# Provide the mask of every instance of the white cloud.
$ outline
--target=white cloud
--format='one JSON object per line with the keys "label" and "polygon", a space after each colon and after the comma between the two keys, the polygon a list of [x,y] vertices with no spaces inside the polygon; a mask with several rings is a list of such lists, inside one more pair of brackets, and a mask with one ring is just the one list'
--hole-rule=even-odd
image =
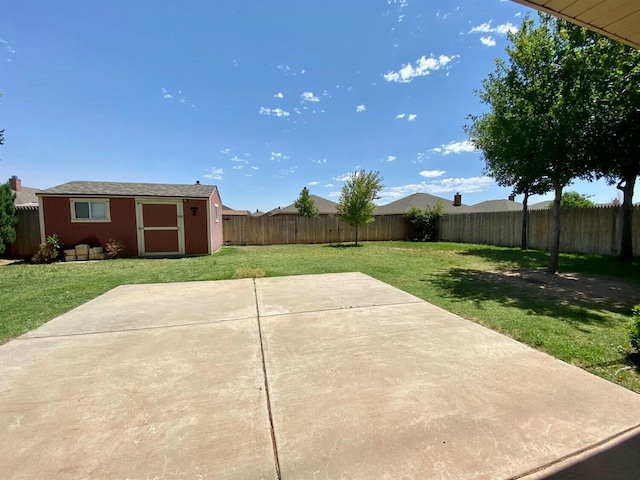
{"label": "white cloud", "polygon": [[219,151],[221,152],[219,153],[226,154],[230,153],[231,149],[230,148],[226,148]]}
{"label": "white cloud", "polygon": [[432,178],[439,177],[445,174],[446,172],[447,171],[435,170],[424,170],[419,172],[419,176],[420,175],[427,178]]}
{"label": "white cloud", "polygon": [[395,71],[391,71],[383,75],[384,79],[388,82],[407,83],[411,82],[415,78],[429,75],[433,71],[439,70],[447,67],[447,65],[455,59],[459,57],[459,55],[448,56],[444,55],[441,55],[437,57],[431,56],[428,58],[423,56],[416,61],[415,65],[409,64],[403,65],[401,69],[396,72]]}
{"label": "white cloud", "polygon": [[468,33],[494,33],[502,35],[506,35],[508,33],[515,33],[518,31],[518,27],[514,25],[510,22],[493,27],[491,25],[491,21],[479,25],[472,28]]}
{"label": "white cloud", "polygon": [[351,177],[351,173],[347,173],[339,176],[333,177],[332,176],[332,180],[336,181],[340,181],[343,182],[349,180]]}
{"label": "white cloud", "polygon": [[241,158],[237,156],[235,156],[231,158],[232,163],[233,162],[237,162],[247,164],[249,163],[249,161],[245,159]]}
{"label": "white cloud", "polygon": [[234,165],[232,168],[235,170],[240,170],[244,169],[244,165]]}
{"label": "white cloud", "polygon": [[358,112],[358,113],[366,111],[366,106],[363,104],[356,106],[356,112]]}
{"label": "white cloud", "polygon": [[410,122],[415,120],[416,117],[417,119],[417,114],[409,114],[407,120],[410,121]]}
{"label": "white cloud", "polygon": [[496,42],[494,38],[490,36],[486,37],[480,37],[480,39],[481,43],[488,47],[492,47],[496,46]]}
{"label": "white cloud", "polygon": [[326,193],[326,196],[332,198],[337,198],[341,196],[341,191],[334,191]]}
{"label": "white cloud", "polygon": [[323,164],[327,162],[326,158],[322,158],[324,159],[311,159],[312,163],[321,164]]}
{"label": "white cloud", "polygon": [[209,179],[217,180],[221,180],[223,179],[224,171],[222,168],[218,168],[212,167],[211,168],[204,171],[208,172],[204,174],[203,177]]}
{"label": "white cloud", "polygon": [[319,98],[316,96],[311,92],[303,92],[300,96],[302,101],[312,102],[314,103],[319,102]]}
{"label": "white cloud", "polygon": [[259,167],[255,166],[251,166],[249,167],[253,170],[259,170]]}
{"label": "white cloud", "polygon": [[396,114],[395,119],[402,119],[407,115],[404,113],[402,113],[397,115]]}
{"label": "white cloud", "polygon": [[414,184],[410,184],[392,187],[385,189],[380,195],[381,199],[392,201],[415,193],[427,193],[435,195],[451,194],[456,193],[475,193],[485,191],[496,183],[489,177],[468,177],[466,178],[449,178],[438,180],[428,181],[424,181]]}
{"label": "white cloud", "polygon": [[315,181],[308,182],[308,185],[311,186],[315,186],[319,184],[321,182],[316,181]]}
{"label": "white cloud", "polygon": [[286,176],[293,174],[297,170],[297,166],[292,166],[292,167],[286,169],[282,169],[276,174],[273,175],[278,178]]}
{"label": "white cloud", "polygon": [[326,184],[323,186],[326,188],[333,188],[334,186],[334,184],[330,183]]}
{"label": "white cloud", "polygon": [[291,114],[290,113],[286,111],[279,108],[277,108],[273,109],[264,107],[260,107],[259,114],[263,115],[281,117],[287,117]]}
{"label": "white cloud", "polygon": [[270,160],[283,161],[288,160],[290,157],[287,155],[283,154],[280,152],[274,152],[272,151],[271,153]]}
{"label": "white cloud", "polygon": [[273,98],[277,98],[281,99],[285,97],[284,96],[283,93],[279,92],[273,96],[275,97]]}
{"label": "white cloud", "polygon": [[163,97],[163,98],[167,99],[171,99],[174,97],[164,88],[161,89]]}
{"label": "white cloud", "polygon": [[386,157],[386,162],[392,162],[396,160],[397,158],[396,156],[390,155]]}
{"label": "white cloud", "polygon": [[457,153],[472,152],[476,150],[476,149],[472,142],[467,140],[463,141],[455,142],[451,142],[448,144],[444,144],[439,147],[436,147],[429,150],[429,152],[436,153],[440,153],[444,155],[448,155],[452,153],[459,154]]}
{"label": "white cloud", "polygon": [[418,152],[417,155],[416,159],[411,162],[413,163],[422,163],[425,157],[425,154],[421,152]]}

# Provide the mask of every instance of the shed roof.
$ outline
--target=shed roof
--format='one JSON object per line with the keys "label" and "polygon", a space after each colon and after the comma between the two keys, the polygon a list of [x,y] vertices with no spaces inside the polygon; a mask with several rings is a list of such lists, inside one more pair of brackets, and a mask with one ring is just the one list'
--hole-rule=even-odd
{"label": "shed roof", "polygon": [[67,183],[47,189],[38,193],[39,196],[46,196],[50,195],[61,196],[71,195],[88,196],[105,196],[112,197],[116,196],[129,197],[176,197],[199,198],[209,198],[217,187],[212,185],[190,184],[165,184],[143,183],[108,182],[84,181],[72,181]]}

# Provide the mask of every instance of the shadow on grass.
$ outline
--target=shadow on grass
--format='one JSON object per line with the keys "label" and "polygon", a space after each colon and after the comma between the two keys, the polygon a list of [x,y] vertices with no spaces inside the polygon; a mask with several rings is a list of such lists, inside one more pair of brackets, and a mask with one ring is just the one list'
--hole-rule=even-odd
{"label": "shadow on grass", "polygon": [[[566,272],[610,276],[639,282],[640,278],[638,272],[640,268],[640,258],[636,257],[632,263],[623,263],[616,257],[596,255],[570,254],[560,254],[560,272]],[[532,269],[545,270],[549,262],[549,253],[545,251],[535,250],[522,251],[518,249],[500,248],[472,248],[460,252],[461,255],[481,257],[505,268]]]}
{"label": "shadow on grass", "polygon": [[323,246],[325,247],[332,248],[336,248],[340,249],[345,248],[360,248],[364,246],[361,242],[357,245],[354,243],[337,243],[335,244],[328,244]]}
{"label": "shadow on grass", "polygon": [[486,309],[485,302],[491,301],[520,309],[528,315],[537,316],[549,316],[572,325],[579,330],[586,331],[580,326],[589,324],[612,325],[616,322],[601,312],[606,311],[625,314],[629,309],[628,304],[615,304],[609,300],[577,296],[560,288],[556,292],[550,287],[518,277],[509,276],[499,272],[463,269],[450,269],[446,275],[434,276],[431,280],[446,296],[463,301],[473,301],[480,310]]}

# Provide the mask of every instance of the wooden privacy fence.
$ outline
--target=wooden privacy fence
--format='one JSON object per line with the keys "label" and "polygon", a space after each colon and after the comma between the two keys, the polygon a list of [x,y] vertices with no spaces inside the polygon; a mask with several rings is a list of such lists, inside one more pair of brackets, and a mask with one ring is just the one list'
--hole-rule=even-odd
{"label": "wooden privacy fence", "polygon": [[[223,236],[225,245],[264,245],[287,244],[313,244],[351,242],[355,240],[355,229],[338,217],[321,217],[311,218],[281,215],[271,216],[264,215],[259,217],[243,216],[232,216],[224,217]],[[376,221],[365,227],[359,229],[358,241],[406,240],[408,235],[407,224],[404,215],[396,216],[376,216]]]}
{"label": "wooden privacy fence", "polygon": [[[608,255],[618,256],[621,241],[622,209],[619,205],[588,208],[562,208],[561,213],[561,228],[560,251],[578,253]],[[520,245],[521,241],[522,211],[494,212],[444,215],[440,220],[439,229],[439,240],[463,243],[472,243],[511,247]],[[552,210],[529,210],[528,246],[534,249],[549,250],[553,228]],[[634,255],[640,255],[640,206],[635,206],[633,214],[633,233]]]}
{"label": "wooden privacy fence", "polygon": [[9,245],[4,255],[9,258],[31,258],[38,250],[40,242],[39,210],[37,206],[31,206],[27,207],[18,207],[16,211],[18,219],[16,226],[16,243]]}

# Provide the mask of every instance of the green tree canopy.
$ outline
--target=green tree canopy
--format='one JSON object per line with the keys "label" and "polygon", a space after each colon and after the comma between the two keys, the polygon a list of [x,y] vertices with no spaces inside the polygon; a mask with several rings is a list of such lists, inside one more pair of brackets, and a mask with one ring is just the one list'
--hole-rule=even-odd
{"label": "green tree canopy", "polygon": [[590,200],[590,195],[581,194],[577,192],[573,191],[569,191],[563,193],[561,200],[561,207],[572,208],[582,208],[593,207],[597,204]]}
{"label": "green tree canopy", "polygon": [[311,197],[308,188],[304,187],[301,192],[294,204],[298,211],[298,215],[304,217],[317,217],[319,213],[314,201]]}
{"label": "green tree canopy", "polygon": [[620,258],[624,261],[633,261],[633,199],[636,182],[640,172],[640,51],[605,37],[598,37],[590,47],[592,53],[588,58],[590,63],[593,91],[593,97],[590,103],[592,111],[587,131],[582,144],[592,162],[593,176],[597,178],[603,178],[623,192],[623,214]]}
{"label": "green tree canopy", "polygon": [[378,194],[385,187],[382,183],[383,179],[378,172],[367,172],[363,169],[351,174],[343,186],[337,209],[338,213],[347,223],[355,228],[355,244],[358,245],[358,232],[360,227],[365,226],[376,220],[373,217],[373,213],[376,207],[374,200],[379,198]]}
{"label": "green tree canopy", "polygon": [[502,184],[512,186],[515,192],[529,194],[554,191],[554,226],[550,251],[549,271],[555,273],[558,269],[560,232],[560,204],[563,190],[575,177],[586,177],[590,170],[584,150],[580,147],[590,115],[589,104],[592,87],[588,73],[587,47],[593,40],[593,34],[572,24],[548,15],[540,15],[539,25],[527,16],[517,32],[509,35],[511,45],[506,48],[508,61],[496,60],[496,70],[482,81],[482,88],[476,92],[482,102],[489,106],[489,112],[469,118],[473,123],[465,128],[471,140],[482,152],[487,172]]}
{"label": "green tree canopy", "polygon": [[0,254],[5,252],[8,244],[14,243],[16,239],[16,235],[15,226],[17,222],[17,217],[14,203],[15,195],[11,190],[9,182],[0,185]]}

